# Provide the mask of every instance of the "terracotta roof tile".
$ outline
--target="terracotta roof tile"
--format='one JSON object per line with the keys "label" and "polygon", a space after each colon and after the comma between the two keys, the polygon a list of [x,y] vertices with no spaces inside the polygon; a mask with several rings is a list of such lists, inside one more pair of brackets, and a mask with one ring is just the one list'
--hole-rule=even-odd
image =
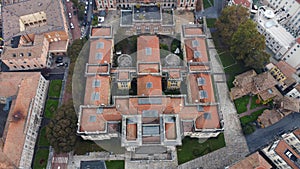
{"label": "terracotta roof tile", "polygon": [[159,76],[145,75],[147,76],[142,76],[137,79],[137,93],[139,96],[143,95],[147,96],[152,95],[160,95],[162,94],[162,90],[161,77]]}
{"label": "terracotta roof tile", "polygon": [[159,68],[160,69],[159,63],[139,63],[138,66],[138,72],[141,73],[156,73],[160,72]]}
{"label": "terracotta roof tile", "polygon": [[176,133],[176,124],[174,123],[165,123],[165,132],[166,138],[172,140],[172,139],[176,139],[177,138]]}
{"label": "terracotta roof tile", "polygon": [[271,110],[267,109],[263,111],[263,112],[258,118],[261,124],[265,126],[263,127],[267,127],[270,126],[275,123],[282,119],[283,117],[280,113],[275,110]]}
{"label": "terracotta roof tile", "polygon": [[111,33],[111,27],[103,27],[99,28],[92,28],[92,36],[99,36],[108,37],[112,36]]}
{"label": "terracotta roof tile", "polygon": [[198,38],[189,39],[185,40],[185,45],[187,61],[200,62],[208,62],[208,57],[206,45],[205,38],[200,38],[196,37]]}
{"label": "terracotta roof tile", "polygon": [[276,64],[276,65],[284,75],[288,77],[292,77],[293,74],[296,73],[296,69],[291,66],[285,62],[283,61],[281,61]]}
{"label": "terracotta roof tile", "polygon": [[102,105],[100,104],[108,105],[110,100],[110,77],[108,76],[101,76],[98,75],[94,76],[88,76],[86,79],[86,87],[85,91],[84,104],[87,105]]}
{"label": "terracotta roof tile", "polygon": [[293,132],[300,141],[300,128],[299,128],[294,131]]}
{"label": "terracotta roof tile", "polygon": [[92,39],[90,43],[89,61],[90,64],[110,63],[111,59],[112,50],[111,52],[112,45],[112,41],[108,39],[98,38],[100,39]]}
{"label": "terracotta roof tile", "polygon": [[284,140],[280,140],[276,148],[275,147],[275,152],[290,166],[294,169],[295,169],[299,168],[284,154],[286,150],[288,150],[296,156],[296,158],[300,159],[299,153],[298,155]]}
{"label": "terracotta roof tile", "polygon": [[198,35],[202,35],[203,33],[202,29],[197,27],[193,28],[195,27],[188,27],[186,28],[185,29],[185,35],[190,36]]}
{"label": "terracotta roof tile", "polygon": [[137,138],[137,125],[136,123],[134,124],[127,124],[126,127],[126,139],[129,140],[136,140]]}
{"label": "terracotta roof tile", "polygon": [[[16,92],[17,96],[14,102],[11,107],[8,118],[10,122],[8,126],[7,133],[3,149],[4,154],[15,164],[13,165],[19,166],[19,164],[25,140],[24,130],[26,130],[25,127],[26,120],[28,115],[28,111],[30,104],[32,100],[35,96],[41,74],[37,72],[30,72],[26,73],[22,72],[14,72],[10,73],[1,73],[1,76],[7,74],[16,74],[16,77],[20,77],[20,75],[23,75],[22,80],[16,82],[11,85],[19,86]],[[9,81],[13,79],[2,79]],[[14,77],[13,80],[17,80]]]}
{"label": "terracotta roof tile", "polygon": [[257,152],[253,154],[252,154],[249,156],[240,161],[233,165],[234,166],[229,167],[229,169],[270,169],[273,167]]}
{"label": "terracotta roof tile", "polygon": [[160,55],[159,42],[159,38],[156,36],[139,36],[137,40],[137,60],[140,62],[160,62]]}
{"label": "terracotta roof tile", "polygon": [[233,0],[233,1],[236,5],[240,5],[244,6],[248,8],[250,7],[251,3],[249,0]]}

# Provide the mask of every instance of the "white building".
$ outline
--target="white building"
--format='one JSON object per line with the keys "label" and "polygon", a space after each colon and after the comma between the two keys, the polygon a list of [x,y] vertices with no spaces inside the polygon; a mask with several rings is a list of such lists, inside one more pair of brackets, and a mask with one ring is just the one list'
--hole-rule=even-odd
{"label": "white building", "polygon": [[278,18],[280,18],[280,16],[275,14],[273,10],[269,8],[264,7],[260,7],[258,11],[256,20],[257,24],[258,31],[265,36],[266,40],[266,46],[274,53],[276,58],[279,59],[284,55],[295,42],[295,38],[281,25],[277,22]]}
{"label": "white building", "polygon": [[[295,37],[300,35],[300,1],[298,0],[264,0],[264,4],[265,4],[271,7],[275,10],[284,14],[281,21],[283,25],[287,28],[288,31],[292,33]],[[283,11],[281,10],[284,9]]]}
{"label": "white building", "polygon": [[295,42],[288,51],[283,55],[282,60],[283,60],[293,67],[297,69],[299,69],[300,67],[300,37],[296,40],[296,44]]}

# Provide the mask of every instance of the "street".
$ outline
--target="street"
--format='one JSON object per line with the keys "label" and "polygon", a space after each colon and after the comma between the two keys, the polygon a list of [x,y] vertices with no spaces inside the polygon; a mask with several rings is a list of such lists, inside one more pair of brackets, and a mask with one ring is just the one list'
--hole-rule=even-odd
{"label": "street", "polygon": [[265,146],[269,143],[273,142],[276,137],[279,137],[279,135],[287,131],[291,130],[296,127],[300,128],[300,113],[294,113],[287,116],[278,122],[271,126],[266,128],[258,129],[253,133],[247,136],[246,137],[247,144],[251,153],[255,151],[260,148],[264,147]]}

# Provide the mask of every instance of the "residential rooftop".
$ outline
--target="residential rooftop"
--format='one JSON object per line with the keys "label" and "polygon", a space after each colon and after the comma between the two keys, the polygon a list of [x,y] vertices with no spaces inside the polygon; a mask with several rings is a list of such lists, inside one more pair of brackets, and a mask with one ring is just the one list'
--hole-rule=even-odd
{"label": "residential rooftop", "polygon": [[256,152],[248,156],[242,160],[229,167],[229,169],[271,169],[272,167],[268,162],[267,160],[262,157],[259,153],[260,152]]}

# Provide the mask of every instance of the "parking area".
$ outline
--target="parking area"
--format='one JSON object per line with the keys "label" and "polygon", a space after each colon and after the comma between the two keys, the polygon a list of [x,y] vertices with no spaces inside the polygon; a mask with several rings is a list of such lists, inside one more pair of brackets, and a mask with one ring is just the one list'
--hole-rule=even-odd
{"label": "parking area", "polygon": [[61,55],[59,56],[53,56],[51,64],[51,68],[50,66],[51,69],[56,68],[65,68],[69,66],[70,59],[68,57]]}

